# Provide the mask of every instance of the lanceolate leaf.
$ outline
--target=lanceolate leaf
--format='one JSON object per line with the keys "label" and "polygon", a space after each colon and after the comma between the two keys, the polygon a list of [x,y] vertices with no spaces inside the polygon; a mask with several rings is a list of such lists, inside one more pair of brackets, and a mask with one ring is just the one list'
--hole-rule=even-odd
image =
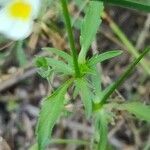
{"label": "lanceolate leaf", "polygon": [[66,74],[73,74],[73,69],[68,65],[61,61],[53,59],[54,58],[45,58],[49,66],[51,66],[55,72]]}
{"label": "lanceolate leaf", "polygon": [[52,95],[47,97],[43,102],[39,118],[37,128],[37,134],[38,146],[39,150],[44,150],[46,145],[50,139],[52,131],[53,128],[63,109],[64,105],[64,97],[67,89],[71,82],[72,81],[69,81],[66,83],[61,87],[55,91]]}
{"label": "lanceolate leaf", "polygon": [[88,62],[89,65],[92,66],[96,64],[106,60],[117,56],[121,54],[122,52],[123,51],[115,50],[114,51],[110,51],[97,55],[93,56]]}
{"label": "lanceolate leaf", "polygon": [[41,71],[42,71],[44,72],[42,73],[42,72],[40,72],[41,75],[41,73],[44,75],[46,72],[46,74],[50,72],[50,70],[53,70],[53,72],[58,73],[62,73],[66,75],[74,73],[73,72],[73,71],[72,67],[62,61],[54,59],[55,58],[45,57],[37,57],[35,61],[37,66],[40,70]]}
{"label": "lanceolate leaf", "polygon": [[140,10],[141,10],[145,11],[150,12],[150,1],[148,0],[95,0],[97,1],[101,1],[112,4],[121,6],[135,9]]}
{"label": "lanceolate leaf", "polygon": [[132,114],[133,114],[138,118],[142,120],[149,121],[150,123],[150,106],[142,104],[141,102],[129,102],[124,104],[118,105],[116,105],[117,110],[118,109],[125,110]]}
{"label": "lanceolate leaf", "polygon": [[91,76],[91,80],[94,88],[94,92],[98,98],[99,98],[102,93],[101,80],[101,67],[99,71],[96,66],[92,66],[92,70],[93,74]]}
{"label": "lanceolate leaf", "polygon": [[78,89],[79,93],[80,96],[85,108],[86,115],[89,117],[91,115],[92,109],[92,94],[89,87],[88,82],[87,83],[86,79],[82,78],[78,78],[75,82],[76,88]]}
{"label": "lanceolate leaf", "polygon": [[86,14],[82,24],[81,31],[80,42],[81,46],[81,50],[79,56],[79,62],[80,62],[84,61],[86,54],[89,48],[95,37],[97,31],[101,22],[101,21],[100,17],[103,11],[103,4],[102,2],[94,1],[90,1],[89,4],[89,6],[86,12]]}
{"label": "lanceolate leaf", "polygon": [[71,55],[68,54],[62,50],[61,50],[54,48],[47,47],[42,49],[47,50],[53,53],[62,58],[66,61],[69,63],[67,64],[73,64],[73,61],[71,60],[73,60]]}

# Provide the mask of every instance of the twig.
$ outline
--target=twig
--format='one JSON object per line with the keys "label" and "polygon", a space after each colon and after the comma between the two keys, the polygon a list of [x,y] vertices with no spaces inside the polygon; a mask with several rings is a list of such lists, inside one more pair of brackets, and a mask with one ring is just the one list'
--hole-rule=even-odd
{"label": "twig", "polygon": [[11,77],[11,78],[7,80],[2,82],[1,84],[0,82],[0,92],[1,92],[6,89],[9,88],[14,85],[27,78],[32,76],[32,75],[36,74],[37,70],[36,68],[33,68],[29,69],[29,70],[25,72],[21,72],[20,70],[15,74],[12,76]]}
{"label": "twig", "polygon": [[0,47],[0,51],[1,51],[11,46],[14,42],[10,42],[4,45],[5,46]]}
{"label": "twig", "polygon": [[[30,77],[35,74],[36,74],[37,70],[37,69],[33,67],[34,65],[34,59],[30,60],[32,61],[29,61],[25,67],[21,68],[19,68],[17,72],[9,76],[11,77],[7,80],[3,80],[5,81],[0,82],[0,92],[1,92],[7,89],[8,88],[9,88],[23,80]],[[47,56],[50,54],[46,51],[44,51],[40,53],[35,56]]]}

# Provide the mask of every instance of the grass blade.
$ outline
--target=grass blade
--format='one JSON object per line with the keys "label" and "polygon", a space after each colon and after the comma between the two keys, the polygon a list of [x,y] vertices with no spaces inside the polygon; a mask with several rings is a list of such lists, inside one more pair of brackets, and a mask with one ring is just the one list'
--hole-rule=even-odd
{"label": "grass blade", "polygon": [[113,83],[111,87],[107,92],[102,98],[100,104],[99,103],[100,106],[104,104],[112,93],[126,80],[135,67],[139,62],[150,50],[150,48],[146,48],[148,49],[145,49],[141,55],[136,59],[131,64],[127,69],[115,83],[114,84]]}
{"label": "grass blade", "polygon": [[144,11],[149,12],[150,12],[150,1],[148,0],[99,0],[97,1],[102,1],[106,3],[110,3],[111,4],[120,6],[125,7],[126,7],[130,8]]}

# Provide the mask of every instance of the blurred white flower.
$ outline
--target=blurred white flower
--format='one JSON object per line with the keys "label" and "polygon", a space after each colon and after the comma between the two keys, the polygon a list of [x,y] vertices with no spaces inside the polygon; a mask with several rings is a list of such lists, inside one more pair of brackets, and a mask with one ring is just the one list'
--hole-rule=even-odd
{"label": "blurred white flower", "polygon": [[6,3],[2,5],[2,7],[0,11],[0,33],[4,35],[8,38],[15,40],[20,40],[24,39],[30,35],[32,31],[34,20],[37,16],[40,8],[40,0],[5,0],[6,2]]}

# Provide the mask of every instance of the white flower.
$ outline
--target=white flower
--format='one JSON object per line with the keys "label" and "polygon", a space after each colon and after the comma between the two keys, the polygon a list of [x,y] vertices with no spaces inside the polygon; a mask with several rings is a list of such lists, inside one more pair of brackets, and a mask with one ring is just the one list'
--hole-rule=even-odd
{"label": "white flower", "polygon": [[8,38],[15,40],[19,40],[24,39],[30,35],[32,31],[34,19],[37,17],[40,7],[40,0],[6,0],[5,6],[3,3],[2,7],[0,11],[0,32]]}

